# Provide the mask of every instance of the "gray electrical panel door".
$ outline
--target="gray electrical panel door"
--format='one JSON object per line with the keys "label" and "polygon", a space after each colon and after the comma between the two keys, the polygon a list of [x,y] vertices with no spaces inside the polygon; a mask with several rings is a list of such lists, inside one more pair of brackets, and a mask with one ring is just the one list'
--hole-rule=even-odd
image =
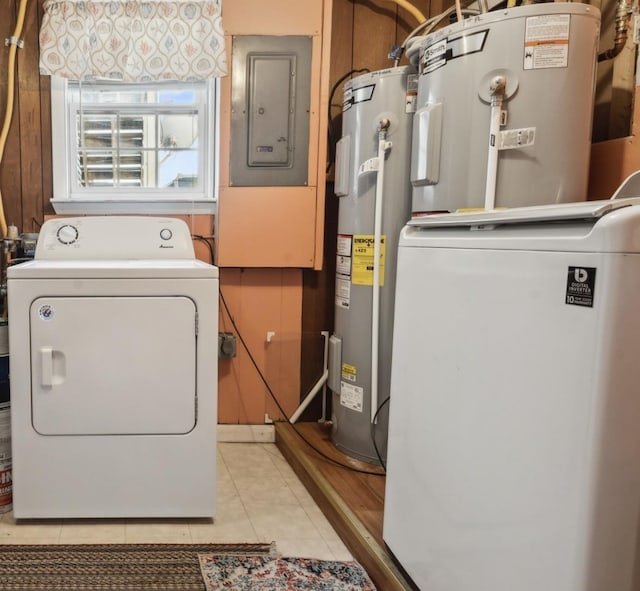
{"label": "gray electrical panel door", "polygon": [[307,36],[235,36],[233,40],[231,142],[230,180],[231,186],[291,186],[306,185],[308,181],[308,159],[312,38]]}

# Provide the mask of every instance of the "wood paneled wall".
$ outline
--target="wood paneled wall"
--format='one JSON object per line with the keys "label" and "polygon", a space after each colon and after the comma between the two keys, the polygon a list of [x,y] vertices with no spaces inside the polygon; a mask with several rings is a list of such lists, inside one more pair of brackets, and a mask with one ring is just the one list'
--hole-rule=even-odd
{"label": "wood paneled wall", "polygon": [[[333,10],[330,84],[332,88],[345,75],[351,71],[367,69],[373,71],[387,68],[393,66],[393,62],[388,58],[389,51],[394,44],[401,44],[409,33],[419,24],[412,15],[391,0],[334,0]],[[440,13],[446,7],[454,3],[447,0],[411,0],[413,4],[427,17]],[[331,119],[338,140],[340,136],[342,101],[342,83],[336,89],[331,101]]]}
{"label": "wood paneled wall", "polygon": [[[52,192],[49,77],[39,77],[38,64],[39,51],[38,38],[42,8],[42,0],[29,0],[22,35],[25,47],[17,51],[16,82],[14,92],[15,102],[12,121],[0,169],[0,183],[7,222],[16,225],[21,232],[37,231],[46,214],[54,213],[49,201]],[[0,19],[0,41],[13,36],[19,0],[4,0],[1,7],[2,15]],[[8,56],[8,49],[4,47],[0,54],[0,112],[3,118],[6,111]]]}

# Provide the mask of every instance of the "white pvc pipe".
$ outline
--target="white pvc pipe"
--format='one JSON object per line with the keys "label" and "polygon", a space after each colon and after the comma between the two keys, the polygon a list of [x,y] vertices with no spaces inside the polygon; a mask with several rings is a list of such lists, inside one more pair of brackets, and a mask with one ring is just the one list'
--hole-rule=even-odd
{"label": "white pvc pipe", "polygon": [[386,140],[386,130],[389,124],[388,120],[383,120],[379,123],[381,128],[378,145],[378,166],[375,198],[374,221],[374,238],[372,304],[372,320],[371,359],[371,422],[374,422],[378,404],[378,376],[379,354],[379,322],[380,300],[380,262],[381,244],[384,176],[385,164],[385,154],[390,145]]}
{"label": "white pvc pipe", "polygon": [[499,151],[498,144],[502,114],[502,106],[506,82],[503,77],[495,77],[491,84],[491,105],[489,139],[484,208],[486,210],[493,210],[495,206],[496,189]]}
{"label": "white pvc pipe", "polygon": [[461,1],[459,0],[455,0],[455,10],[458,24],[459,23],[463,21],[463,16],[462,12]]}
{"label": "white pvc pipe", "polygon": [[324,385],[328,378],[328,371],[329,370],[325,369],[322,375],[308,394],[295,412],[291,416],[289,421],[292,425],[296,422],[318,392]]}
{"label": "white pvc pipe", "polygon": [[323,373],[296,410],[291,416],[289,420],[291,424],[295,423],[314,398],[321,388],[323,389],[322,410],[322,420],[326,422],[326,384],[329,374],[327,365],[328,361],[328,355],[329,331],[321,331],[324,341]]}
{"label": "white pvc pipe", "polygon": [[493,210],[495,207],[495,199],[497,178],[498,156],[499,151],[496,144],[500,128],[501,106],[492,104],[491,112],[488,153],[484,208],[486,210]]}
{"label": "white pvc pipe", "polygon": [[[328,356],[329,342],[329,331],[321,331],[324,341],[323,367],[328,370]],[[322,413],[321,415],[323,423],[327,421],[327,399],[326,384],[327,380],[324,380],[322,388]],[[328,371],[327,372],[328,377]]]}

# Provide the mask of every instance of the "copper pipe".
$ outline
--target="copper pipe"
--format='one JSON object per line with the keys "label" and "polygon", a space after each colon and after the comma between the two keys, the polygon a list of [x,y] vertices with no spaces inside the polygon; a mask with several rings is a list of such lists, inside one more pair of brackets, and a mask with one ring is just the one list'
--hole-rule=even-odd
{"label": "copper pipe", "polygon": [[613,47],[599,54],[598,55],[598,62],[614,59],[618,55],[619,55],[626,45],[628,35],[629,17],[631,10],[626,0],[620,0],[616,12],[616,27]]}

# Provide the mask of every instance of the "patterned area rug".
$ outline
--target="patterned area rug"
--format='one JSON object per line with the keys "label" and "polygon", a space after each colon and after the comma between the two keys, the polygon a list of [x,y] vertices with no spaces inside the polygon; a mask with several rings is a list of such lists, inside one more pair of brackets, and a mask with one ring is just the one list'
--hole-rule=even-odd
{"label": "patterned area rug", "polygon": [[271,556],[275,550],[273,544],[102,544],[98,545],[0,545],[0,591],[26,590],[38,591],[206,591],[200,568],[199,553],[214,553],[219,556],[234,554],[257,556]]}
{"label": "patterned area rug", "polygon": [[231,590],[236,591],[375,591],[375,587],[362,567],[356,562],[344,562],[299,558],[279,558],[274,556],[202,554],[200,558],[201,568],[207,591]]}

